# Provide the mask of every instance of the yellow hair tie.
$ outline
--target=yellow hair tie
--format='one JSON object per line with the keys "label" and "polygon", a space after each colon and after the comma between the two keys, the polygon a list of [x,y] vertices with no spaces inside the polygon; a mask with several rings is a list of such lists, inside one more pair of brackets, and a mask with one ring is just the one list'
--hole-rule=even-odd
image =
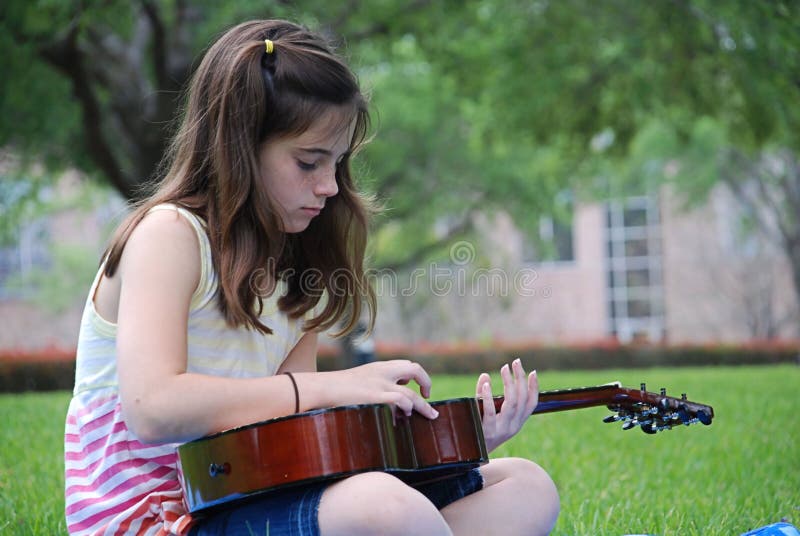
{"label": "yellow hair tie", "polygon": [[271,54],[274,50],[274,44],[271,40],[267,39],[265,39],[265,50],[266,54]]}

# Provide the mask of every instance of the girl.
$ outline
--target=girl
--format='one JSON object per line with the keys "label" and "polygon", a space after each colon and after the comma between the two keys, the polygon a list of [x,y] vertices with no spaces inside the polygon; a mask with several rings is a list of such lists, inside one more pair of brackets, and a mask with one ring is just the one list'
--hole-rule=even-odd
{"label": "girl", "polygon": [[[344,334],[353,329],[366,303],[372,320],[376,297],[366,281],[363,266],[369,203],[356,192],[349,159],[364,142],[369,122],[366,104],[352,72],[320,36],[284,21],[254,21],[231,28],[208,51],[193,78],[184,117],[169,154],[169,166],[159,189],[135,209],[115,234],[87,299],[79,340],[75,390],[66,421],[66,520],[72,534],[344,534],[540,534],[551,530],[558,512],[558,497],[551,479],[539,466],[523,459],[498,459],[463,476],[416,489],[385,473],[364,473],[332,483],[293,488],[233,506],[206,519],[194,519],[185,511],[176,474],[176,447],[180,443],[226,429],[310,409],[361,403],[387,403],[409,415],[414,410],[433,420],[438,415],[427,402],[432,380],[418,364],[403,360],[377,362],[338,372],[316,373],[317,333],[342,322]],[[483,426],[489,451],[516,434],[538,401],[536,373],[526,377],[518,360],[500,370],[507,401],[497,414],[487,401]],[[490,378],[482,373],[477,383],[477,395],[490,399]],[[413,381],[420,392],[406,386]]]}

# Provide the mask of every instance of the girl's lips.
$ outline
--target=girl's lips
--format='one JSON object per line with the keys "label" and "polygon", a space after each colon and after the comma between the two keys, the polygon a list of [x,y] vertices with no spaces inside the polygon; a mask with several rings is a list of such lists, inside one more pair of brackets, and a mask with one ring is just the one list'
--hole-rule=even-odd
{"label": "girl's lips", "polygon": [[322,209],[321,207],[302,207],[302,210],[307,214],[313,216],[311,217],[319,215]]}

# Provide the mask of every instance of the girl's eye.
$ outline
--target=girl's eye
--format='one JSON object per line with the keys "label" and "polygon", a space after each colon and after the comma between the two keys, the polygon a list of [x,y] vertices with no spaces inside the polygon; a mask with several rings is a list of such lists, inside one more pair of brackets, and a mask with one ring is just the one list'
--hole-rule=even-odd
{"label": "girl's eye", "polygon": [[300,169],[306,171],[311,171],[315,170],[317,166],[316,163],[309,163],[301,160],[297,160],[297,164]]}

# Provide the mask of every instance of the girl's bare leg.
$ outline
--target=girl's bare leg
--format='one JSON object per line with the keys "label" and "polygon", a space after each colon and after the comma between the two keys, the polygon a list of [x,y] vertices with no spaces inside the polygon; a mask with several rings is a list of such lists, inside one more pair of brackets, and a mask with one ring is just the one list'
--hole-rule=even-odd
{"label": "girl's bare leg", "polygon": [[480,469],[484,479],[483,489],[449,505],[442,510],[442,514],[455,535],[526,535],[547,535],[553,528],[560,509],[558,492],[552,480],[546,472],[536,464],[528,460],[519,458],[502,458],[491,461]]}
{"label": "girl's bare leg", "polygon": [[318,518],[322,536],[403,535],[448,536],[453,534],[441,514],[424,495],[392,476],[384,473],[375,472],[356,475],[333,484],[324,491],[320,504]]}

